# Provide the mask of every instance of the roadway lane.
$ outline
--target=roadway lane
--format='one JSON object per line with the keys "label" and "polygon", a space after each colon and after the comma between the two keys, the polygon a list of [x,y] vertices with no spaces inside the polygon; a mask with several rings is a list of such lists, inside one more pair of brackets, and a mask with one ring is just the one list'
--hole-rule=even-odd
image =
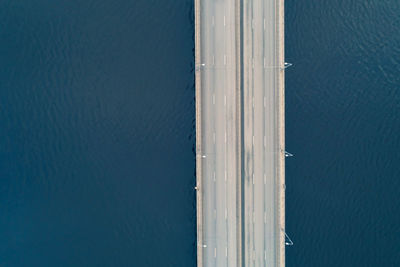
{"label": "roadway lane", "polygon": [[264,40],[272,40],[270,41],[264,41],[263,47],[265,62],[265,78],[263,86],[263,92],[265,101],[264,114],[264,120],[263,131],[265,135],[264,164],[264,172],[266,176],[266,184],[264,188],[265,196],[265,212],[266,216],[265,233],[265,249],[266,253],[265,264],[269,266],[277,266],[278,262],[278,256],[280,245],[281,226],[279,226],[278,209],[278,178],[279,180],[277,169],[279,158],[282,156],[279,147],[279,142],[278,135],[279,131],[278,118],[277,120],[279,105],[278,97],[279,89],[277,79],[280,71],[279,64],[277,60],[277,51],[276,47],[278,35],[276,29],[276,1],[266,1],[264,7],[264,15],[265,23]]}
{"label": "roadway lane", "polygon": [[239,248],[237,234],[238,217],[237,210],[237,186],[240,178],[237,172],[238,158],[237,115],[236,73],[235,14],[235,0],[204,0],[200,2],[201,26],[201,63],[205,65],[200,68],[201,73],[202,131],[202,197],[203,201],[202,218],[203,266],[238,266],[237,260]]}
{"label": "roadway lane", "polygon": [[276,45],[278,36],[276,28],[276,0],[252,0],[244,3],[243,19],[244,43],[243,51],[244,59],[244,147],[244,192],[245,198],[244,202],[245,214],[244,222],[245,228],[245,266],[279,266],[278,262],[281,233],[278,218],[278,181],[277,166],[281,153],[279,147],[278,131],[279,127],[277,118],[279,109],[278,94],[279,89],[277,81],[280,70],[278,64],[276,52]]}

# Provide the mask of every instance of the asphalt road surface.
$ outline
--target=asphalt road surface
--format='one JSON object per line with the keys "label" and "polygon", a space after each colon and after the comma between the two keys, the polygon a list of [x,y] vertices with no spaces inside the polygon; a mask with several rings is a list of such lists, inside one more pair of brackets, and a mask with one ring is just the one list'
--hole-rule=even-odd
{"label": "asphalt road surface", "polygon": [[277,165],[282,153],[279,148],[278,129],[278,111],[279,106],[278,97],[279,89],[277,81],[280,69],[278,64],[276,47],[278,35],[276,29],[277,13],[277,0],[251,0],[243,3],[243,54],[244,70],[243,74],[244,116],[244,152],[244,229],[245,233],[244,244],[245,266],[278,266],[281,230],[277,211],[278,207],[278,180]]}
{"label": "asphalt road surface", "polygon": [[202,107],[202,178],[203,220],[202,224],[203,230],[203,266],[239,266],[238,259],[238,251],[240,254],[240,246],[238,236],[238,219],[240,215],[237,211],[237,189],[240,179],[240,175],[237,170],[239,162],[237,129],[239,120],[237,106],[238,96],[236,90],[236,59],[235,26],[235,0],[201,0],[201,12],[201,75],[202,93],[201,97]]}
{"label": "asphalt road surface", "polygon": [[[279,0],[254,0],[242,1],[241,12],[237,11],[239,0],[200,0],[200,35],[201,63],[196,68],[201,74],[201,191],[202,206],[201,231],[202,236],[200,245],[202,266],[242,266],[242,257],[245,266],[280,266],[282,255],[282,233],[279,218],[279,185],[279,163],[283,152],[280,148],[279,125],[280,118],[279,77],[280,70],[277,45],[279,36],[277,28],[277,5]],[[242,40],[243,66],[237,66],[238,40]],[[242,34],[240,37],[238,13],[242,15]],[[239,90],[239,78],[243,80],[242,95]],[[243,77],[239,77],[239,68],[243,69]],[[243,129],[243,139],[239,134]],[[239,110],[240,102],[243,110]],[[243,144],[243,151],[239,148]]]}

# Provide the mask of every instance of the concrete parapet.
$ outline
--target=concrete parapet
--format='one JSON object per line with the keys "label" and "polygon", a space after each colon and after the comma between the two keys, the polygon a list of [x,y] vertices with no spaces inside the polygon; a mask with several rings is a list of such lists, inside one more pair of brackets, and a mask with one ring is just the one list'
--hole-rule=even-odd
{"label": "concrete parapet", "polygon": [[278,166],[278,172],[279,176],[278,189],[279,206],[278,210],[279,222],[279,226],[282,230],[280,234],[279,247],[279,258],[278,267],[285,267],[285,187],[286,189],[285,182],[285,71],[283,66],[285,61],[284,48],[284,0],[277,0],[278,2],[277,8],[278,20],[277,24],[278,42],[278,52],[277,50],[278,58],[278,64],[282,66],[279,75],[278,80],[279,92],[278,96],[279,106],[278,118],[279,136],[279,147],[282,152],[280,155]]}
{"label": "concrete parapet", "polygon": [[200,11],[201,9],[200,4],[200,0],[195,0],[195,68],[195,91],[196,113],[196,190],[196,203],[197,221],[196,219],[197,227],[197,267],[203,267],[203,261],[202,263],[203,255],[203,237],[202,214],[202,156],[202,143],[201,110],[201,71],[199,71],[201,64],[201,44]]}

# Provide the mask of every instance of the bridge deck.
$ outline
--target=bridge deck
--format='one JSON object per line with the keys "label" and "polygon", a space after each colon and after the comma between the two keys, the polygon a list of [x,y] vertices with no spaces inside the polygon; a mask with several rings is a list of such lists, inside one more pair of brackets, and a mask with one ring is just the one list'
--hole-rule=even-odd
{"label": "bridge deck", "polygon": [[[283,0],[195,0],[196,50],[196,102],[197,204],[198,266],[244,266],[274,266],[284,266],[284,212],[284,116],[283,72],[280,68],[283,64]],[[242,52],[243,64],[241,62],[240,52]]]}
{"label": "bridge deck", "polygon": [[282,252],[280,244],[284,242],[280,213],[282,212],[280,204],[280,196],[282,188],[282,181],[281,164],[284,157],[280,128],[281,88],[280,83],[283,61],[279,53],[279,30],[278,26],[280,2],[273,0],[252,0],[243,2],[243,104],[244,149],[243,153],[244,161],[244,199],[243,203],[244,213],[244,227],[245,237],[243,241],[245,266],[282,266]]}

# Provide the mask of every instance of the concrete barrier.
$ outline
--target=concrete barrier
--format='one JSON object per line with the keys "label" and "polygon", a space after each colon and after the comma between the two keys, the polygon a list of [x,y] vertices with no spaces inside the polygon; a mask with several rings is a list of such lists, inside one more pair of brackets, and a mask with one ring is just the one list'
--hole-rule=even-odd
{"label": "concrete barrier", "polygon": [[202,213],[202,145],[202,138],[201,115],[201,73],[200,69],[201,65],[201,50],[200,48],[201,44],[200,13],[200,0],[195,0],[195,68],[195,91],[196,113],[196,189],[196,205],[197,221],[196,219],[197,227],[197,266],[202,267],[203,265],[202,261],[203,255],[203,246],[202,242],[203,238]]}

